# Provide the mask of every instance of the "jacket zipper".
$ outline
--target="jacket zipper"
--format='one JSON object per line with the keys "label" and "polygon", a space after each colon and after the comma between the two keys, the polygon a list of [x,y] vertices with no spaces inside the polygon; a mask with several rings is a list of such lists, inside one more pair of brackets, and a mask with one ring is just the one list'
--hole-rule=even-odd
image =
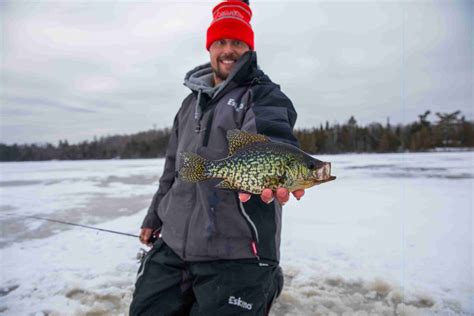
{"label": "jacket zipper", "polygon": [[260,259],[258,254],[257,243],[259,242],[259,238],[258,231],[255,224],[246,212],[242,202],[237,197],[239,210],[247,223],[251,231],[252,237],[251,248],[252,252],[257,259]]}
{"label": "jacket zipper", "polygon": [[[254,223],[246,212],[244,207],[242,203],[237,196],[238,206],[240,211],[250,228],[253,239],[251,243],[251,248],[252,252],[257,259],[260,260],[258,253],[257,244],[259,241],[258,231]],[[199,88],[196,103],[194,116],[196,123],[195,133],[201,133],[201,121],[204,114],[200,106],[201,96],[203,90]],[[228,85],[211,99],[207,105],[206,109],[210,109],[214,111],[215,108],[210,106],[218,101],[217,96],[223,95],[223,92],[229,88],[229,85]],[[190,217],[188,217],[185,227],[185,233],[183,247],[183,258],[186,259],[186,248],[189,225]],[[208,125],[205,132],[206,132],[203,143],[204,142],[203,146],[207,146],[209,136],[210,128],[212,124],[213,116],[213,112],[212,112],[209,119]],[[255,77],[251,80],[249,90],[253,85],[255,83],[259,83],[260,81],[258,77]]]}
{"label": "jacket zipper", "polygon": [[198,133],[200,132],[201,128],[201,121],[203,113],[203,112],[200,106],[201,97],[202,93],[202,89],[199,89],[198,92],[197,100],[196,101],[194,117],[196,123],[195,132]]}

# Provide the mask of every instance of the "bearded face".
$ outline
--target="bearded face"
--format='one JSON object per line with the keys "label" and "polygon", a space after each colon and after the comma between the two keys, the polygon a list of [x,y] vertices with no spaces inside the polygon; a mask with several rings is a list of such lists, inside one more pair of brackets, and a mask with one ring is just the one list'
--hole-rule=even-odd
{"label": "bearded face", "polygon": [[250,50],[250,49],[246,43],[239,40],[227,39],[222,39],[217,41],[216,41],[211,45],[209,49],[210,55],[211,65],[214,75],[215,85],[219,84],[223,81],[226,80],[232,69],[239,58],[246,52]]}

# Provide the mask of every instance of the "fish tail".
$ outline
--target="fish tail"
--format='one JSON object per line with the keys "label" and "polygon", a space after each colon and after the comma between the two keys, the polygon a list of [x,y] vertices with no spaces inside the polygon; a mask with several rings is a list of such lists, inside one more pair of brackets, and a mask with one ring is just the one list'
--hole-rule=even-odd
{"label": "fish tail", "polygon": [[209,173],[207,169],[207,165],[209,161],[202,157],[194,153],[190,152],[185,152],[180,154],[183,164],[179,171],[179,177],[189,182],[197,182],[201,181],[206,180],[212,177]]}

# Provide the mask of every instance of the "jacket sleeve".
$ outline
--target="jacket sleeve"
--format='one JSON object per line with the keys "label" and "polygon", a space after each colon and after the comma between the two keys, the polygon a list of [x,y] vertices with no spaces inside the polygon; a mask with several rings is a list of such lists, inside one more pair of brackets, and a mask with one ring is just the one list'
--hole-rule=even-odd
{"label": "jacket sleeve", "polygon": [[290,99],[281,91],[279,86],[275,84],[269,85],[258,85],[252,88],[252,98],[250,106],[246,112],[242,126],[242,130],[262,134],[268,136],[271,140],[288,143],[295,146],[299,146],[298,141],[293,134],[293,128],[296,122],[297,114]]}
{"label": "jacket sleeve", "polygon": [[178,115],[176,115],[173,125],[166,153],[166,156],[163,174],[160,178],[159,182],[159,186],[157,191],[154,195],[148,210],[147,214],[144,219],[141,228],[146,228],[159,229],[162,225],[162,223],[158,216],[157,209],[158,211],[158,206],[162,198],[164,197],[171,187],[174,181],[175,177],[175,166],[177,146],[178,132]]}

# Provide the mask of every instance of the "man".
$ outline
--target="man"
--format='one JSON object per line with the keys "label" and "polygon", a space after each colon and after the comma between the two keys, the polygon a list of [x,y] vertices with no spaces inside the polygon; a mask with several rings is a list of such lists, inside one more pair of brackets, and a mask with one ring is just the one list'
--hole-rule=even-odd
{"label": "man", "polygon": [[[176,176],[182,164],[179,158],[180,152],[194,152],[208,159],[221,159],[226,157],[228,152],[226,132],[236,128],[266,135],[272,140],[298,145],[292,131],[297,116],[291,102],[269,78],[258,68],[254,46],[254,34],[250,24],[252,12],[248,4],[237,0],[229,0],[218,4],[213,10],[213,20],[207,31],[206,47],[210,54],[210,63],[199,66],[189,72],[185,78],[185,85],[193,91],[183,102],[175,118],[167,151],[164,171],[157,191],[142,225],[140,241],[148,245],[153,231],[161,231],[161,237],[153,245],[139,269],[129,315],[266,315],[273,301],[282,288],[282,275],[278,265],[279,255],[282,205],[289,200],[288,190],[281,188],[276,193],[266,188],[260,196],[215,189],[218,180],[210,180],[198,183],[185,182]],[[301,190],[293,193],[298,200],[305,192]]]}

